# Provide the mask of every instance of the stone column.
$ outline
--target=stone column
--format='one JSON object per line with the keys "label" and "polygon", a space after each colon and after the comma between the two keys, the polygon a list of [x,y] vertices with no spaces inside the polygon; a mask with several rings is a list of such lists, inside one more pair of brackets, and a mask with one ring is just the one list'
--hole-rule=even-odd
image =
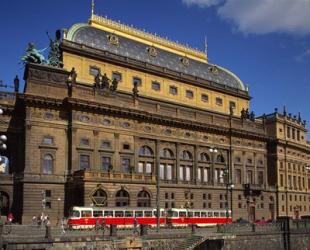
{"label": "stone column", "polygon": [[175,178],[178,183],[179,178],[179,174],[180,160],[179,156],[180,152],[179,153],[180,149],[180,143],[177,142],[176,145],[176,153],[175,157],[176,161],[175,172]]}
{"label": "stone column", "polygon": [[194,148],[194,158],[193,173],[193,180],[196,184],[197,182],[197,177],[198,161],[199,157],[198,152],[198,145],[195,145]]}
{"label": "stone column", "polygon": [[121,163],[120,158],[120,146],[119,133],[115,133],[114,136],[114,158],[112,162],[113,168],[114,170],[118,169],[119,171]]}
{"label": "stone column", "polygon": [[100,158],[99,147],[100,149],[99,132],[98,130],[93,130],[94,140],[94,155],[93,153],[94,161],[93,159],[94,164],[93,169],[100,170],[101,170]]}

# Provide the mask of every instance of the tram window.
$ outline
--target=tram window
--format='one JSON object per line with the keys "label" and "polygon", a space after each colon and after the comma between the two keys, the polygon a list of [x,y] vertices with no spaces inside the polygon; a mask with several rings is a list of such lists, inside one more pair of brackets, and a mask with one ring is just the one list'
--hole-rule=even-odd
{"label": "tram window", "polygon": [[220,215],[220,217],[226,217],[226,213],[225,212],[221,212]]}
{"label": "tram window", "polygon": [[124,217],[124,212],[122,211],[115,211],[115,217]]}
{"label": "tram window", "polygon": [[152,217],[152,211],[144,211],[144,217]]}
{"label": "tram window", "polygon": [[201,217],[207,217],[207,216],[206,212],[201,212]]}
{"label": "tram window", "polygon": [[103,215],[103,211],[100,211],[96,210],[98,211],[93,211],[93,217],[102,217]]}
{"label": "tram window", "polygon": [[208,212],[208,217],[213,217],[213,212]]}
{"label": "tram window", "polygon": [[75,210],[71,211],[71,217],[80,217],[80,213],[81,212]]}
{"label": "tram window", "polygon": [[133,217],[133,211],[125,211],[125,217]]}
{"label": "tram window", "polygon": [[181,212],[180,210],[179,215],[179,217],[186,217],[186,212]]}
{"label": "tram window", "polygon": [[195,212],[194,215],[196,217],[200,217],[200,212]]}
{"label": "tram window", "polygon": [[92,211],[91,210],[87,210],[85,211],[81,211],[82,215],[81,217],[92,217]]}
{"label": "tram window", "polygon": [[160,215],[161,213],[161,217],[165,217],[166,215],[165,211],[161,211]]}
{"label": "tram window", "polygon": [[214,212],[214,217],[219,217],[219,212]]}
{"label": "tram window", "polygon": [[179,212],[170,210],[168,211],[167,212],[167,216],[170,217],[178,217],[178,213]]}
{"label": "tram window", "polygon": [[135,217],[143,217],[143,212],[141,211],[135,211]]}
{"label": "tram window", "polygon": [[107,217],[113,217],[113,211],[104,211],[104,216]]}
{"label": "tram window", "polygon": [[193,212],[188,212],[188,217],[193,217]]}

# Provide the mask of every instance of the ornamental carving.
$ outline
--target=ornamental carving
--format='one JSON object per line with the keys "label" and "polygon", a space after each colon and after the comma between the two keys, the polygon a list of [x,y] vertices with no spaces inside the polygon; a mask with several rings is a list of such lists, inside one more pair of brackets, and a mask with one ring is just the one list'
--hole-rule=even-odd
{"label": "ornamental carving", "polygon": [[218,67],[216,66],[211,66],[209,69],[209,71],[215,75],[218,75],[219,74]]}
{"label": "ornamental carving", "polygon": [[148,51],[149,56],[156,57],[157,55],[157,49],[153,46],[151,46],[147,48],[147,53]]}
{"label": "ornamental carving", "polygon": [[41,70],[34,69],[30,69],[29,71],[28,80],[37,80],[49,82],[54,83],[66,83],[67,78],[68,76],[66,75],[53,72],[48,72]]}
{"label": "ornamental carving", "polygon": [[119,40],[118,36],[114,35],[115,34],[110,34],[109,36],[108,34],[108,38],[109,44],[110,44],[118,46],[119,44]]}
{"label": "ornamental carving", "polygon": [[95,76],[94,81],[94,89],[97,94],[105,96],[109,96],[112,93],[116,92],[116,89],[117,91],[119,81],[115,78],[112,80],[107,77],[106,73],[105,72],[102,76],[100,72]]}
{"label": "ornamental carving", "polygon": [[183,65],[183,66],[188,67],[189,65],[189,59],[186,57],[182,57],[180,60]]}

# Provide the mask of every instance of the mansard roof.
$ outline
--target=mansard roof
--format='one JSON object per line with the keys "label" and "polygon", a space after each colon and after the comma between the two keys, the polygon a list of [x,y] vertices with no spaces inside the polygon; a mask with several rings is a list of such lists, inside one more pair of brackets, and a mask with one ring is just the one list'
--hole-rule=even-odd
{"label": "mansard roof", "polygon": [[[184,49],[180,51],[187,51],[190,53],[184,53],[184,56],[180,55],[183,53],[173,53],[173,50],[168,51],[161,46],[152,45],[142,42],[123,36],[118,32],[104,30],[90,24],[76,24],[68,31],[66,39],[70,41],[97,49],[109,52],[137,60],[186,74],[219,84],[232,88],[247,91],[247,90],[241,80],[234,74],[230,71],[220,66],[208,63],[206,57],[202,61],[200,51],[195,51],[185,47],[177,46],[174,47]],[[156,54],[151,55],[149,51],[150,47],[155,48]],[[117,37],[117,44],[111,42],[111,36]],[[193,55],[198,55],[196,61],[194,56],[191,55],[191,51]],[[165,41],[164,39],[160,38],[159,41]],[[127,26],[123,26],[129,29],[133,29]],[[141,31],[137,30],[137,34]],[[170,42],[166,40],[168,44]]]}

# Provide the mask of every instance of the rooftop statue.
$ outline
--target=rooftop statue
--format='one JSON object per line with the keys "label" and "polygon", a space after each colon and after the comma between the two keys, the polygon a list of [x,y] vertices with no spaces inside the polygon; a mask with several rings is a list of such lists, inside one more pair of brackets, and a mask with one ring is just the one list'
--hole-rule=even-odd
{"label": "rooftop statue", "polygon": [[22,58],[21,56],[21,63],[22,61],[24,65],[28,63],[46,64],[47,62],[44,57],[42,53],[43,52],[47,49],[46,48],[41,50],[37,50],[34,43],[30,42],[29,44],[28,42],[28,47],[26,51],[26,56],[25,54]]}
{"label": "rooftop statue", "polygon": [[63,63],[61,60],[61,53],[60,49],[61,37],[61,32],[62,31],[58,30],[56,32],[56,39],[53,41],[47,32],[50,42],[49,49],[50,47],[50,50],[48,56],[48,64],[55,67],[63,67]]}

